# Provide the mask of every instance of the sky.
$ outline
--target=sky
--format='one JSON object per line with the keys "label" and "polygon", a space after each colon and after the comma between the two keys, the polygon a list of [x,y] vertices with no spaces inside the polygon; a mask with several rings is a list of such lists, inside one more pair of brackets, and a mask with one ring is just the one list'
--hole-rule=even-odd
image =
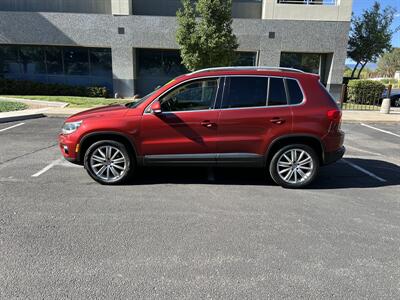
{"label": "sky", "polygon": [[[397,10],[394,21],[392,25],[393,29],[400,26],[400,0],[377,0],[381,5],[382,8],[387,6],[391,6],[395,8]],[[362,14],[363,10],[370,9],[375,1],[376,0],[353,0],[353,13],[357,16]],[[400,47],[400,31],[399,31],[393,35],[392,44],[395,47]]]}
{"label": "sky", "polygon": [[[380,3],[382,8],[387,7],[385,6],[390,6],[394,7],[397,11],[392,25],[393,30],[400,26],[400,0],[376,0]],[[353,13],[357,16],[361,15],[364,10],[371,8],[375,0],[357,0],[353,0]],[[392,47],[400,47],[400,31],[399,31],[393,35],[392,40]],[[346,65],[351,66],[356,63],[350,59],[346,59]],[[374,69],[376,68],[376,64],[370,63],[367,67]]]}

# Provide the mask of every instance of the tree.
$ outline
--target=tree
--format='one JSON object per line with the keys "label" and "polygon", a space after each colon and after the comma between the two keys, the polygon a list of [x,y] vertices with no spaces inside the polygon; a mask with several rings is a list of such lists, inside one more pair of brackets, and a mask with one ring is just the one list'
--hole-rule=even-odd
{"label": "tree", "polygon": [[382,76],[391,78],[395,76],[394,75],[396,71],[400,71],[400,48],[394,48],[392,52],[385,53],[379,60],[378,63],[378,71],[381,75]]}
{"label": "tree", "polygon": [[[182,0],[183,8],[177,12],[178,23],[179,25],[177,32],[177,42],[180,47],[182,62],[188,70],[194,71],[198,69],[210,67],[227,66],[231,65],[234,61],[236,57],[235,51],[238,46],[237,39],[232,30],[232,0],[198,0],[195,6],[191,0]],[[196,19],[197,15],[201,19]]]}
{"label": "tree", "polygon": [[359,78],[362,71],[368,62],[376,62],[379,57],[385,52],[391,50],[391,41],[393,32],[390,28],[394,18],[395,10],[391,7],[387,7],[382,10],[379,3],[375,2],[372,8],[368,10],[365,10],[361,16],[357,17],[353,15],[348,47],[348,57],[356,62],[351,76],[353,79],[357,69],[360,65],[361,67],[358,72],[357,78]]}

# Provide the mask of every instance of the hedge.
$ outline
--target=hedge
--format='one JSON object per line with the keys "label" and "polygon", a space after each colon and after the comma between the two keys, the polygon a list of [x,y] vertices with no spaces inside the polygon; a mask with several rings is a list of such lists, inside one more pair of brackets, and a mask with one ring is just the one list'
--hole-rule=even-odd
{"label": "hedge", "polygon": [[348,98],[348,102],[360,104],[374,105],[379,103],[379,99],[381,98],[383,93],[385,89],[385,85],[379,81],[365,80],[350,80],[348,84],[348,88],[347,92]]}
{"label": "hedge", "polygon": [[61,84],[51,84],[29,81],[16,80],[4,79],[0,78],[0,95],[38,95],[61,96],[71,96],[94,97],[108,97],[108,92],[106,87],[91,87],[73,86]]}

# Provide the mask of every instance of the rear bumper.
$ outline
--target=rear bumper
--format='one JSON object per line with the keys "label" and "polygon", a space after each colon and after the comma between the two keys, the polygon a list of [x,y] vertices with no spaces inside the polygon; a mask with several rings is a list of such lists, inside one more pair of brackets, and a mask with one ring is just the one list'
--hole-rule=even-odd
{"label": "rear bumper", "polygon": [[331,152],[325,152],[324,155],[324,165],[327,165],[335,162],[342,158],[346,150],[344,146],[341,147],[335,151]]}

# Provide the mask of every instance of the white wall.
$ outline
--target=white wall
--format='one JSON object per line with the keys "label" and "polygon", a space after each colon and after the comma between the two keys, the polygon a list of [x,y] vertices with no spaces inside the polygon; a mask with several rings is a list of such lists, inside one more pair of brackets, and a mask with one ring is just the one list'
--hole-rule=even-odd
{"label": "white wall", "polygon": [[350,21],[352,10],[352,0],[337,0],[337,5],[313,5],[291,4],[281,4],[276,0],[264,0],[263,5],[262,18],[265,19],[290,20],[304,20],[327,21]]}

